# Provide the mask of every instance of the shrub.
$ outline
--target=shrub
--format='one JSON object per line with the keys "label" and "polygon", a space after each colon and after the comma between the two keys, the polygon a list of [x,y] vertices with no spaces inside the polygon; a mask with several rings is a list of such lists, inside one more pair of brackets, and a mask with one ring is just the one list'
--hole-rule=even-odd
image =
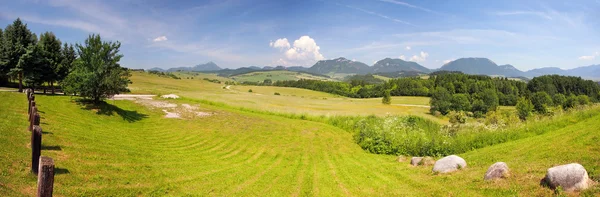
{"label": "shrub", "polygon": [[276,92],[275,91],[274,95],[280,95],[280,93]]}
{"label": "shrub", "polygon": [[252,89],[249,89],[248,92],[251,93],[253,92]]}
{"label": "shrub", "polygon": [[390,90],[385,90],[384,93],[382,100],[382,103],[386,105],[390,105],[391,103],[391,99]]}
{"label": "shrub", "polygon": [[536,92],[532,97],[532,101],[531,99],[535,111],[541,114],[544,114],[548,112],[548,111],[547,107],[552,105],[552,100],[548,93],[544,92]]}
{"label": "shrub", "polygon": [[432,114],[436,111],[438,111],[442,114],[445,115],[450,111],[451,107],[451,102],[452,95],[445,88],[439,87],[434,90],[430,102],[430,107],[431,105],[430,111]]}
{"label": "shrub", "polygon": [[553,94],[552,98],[554,106],[563,106],[565,104],[566,100],[566,99],[565,95],[558,93],[554,95]]}
{"label": "shrub", "polygon": [[467,116],[464,111],[454,111],[450,112],[448,116],[449,116],[449,122],[452,124],[465,124],[467,121]]}
{"label": "shrub", "polygon": [[521,120],[526,120],[531,114],[533,110],[533,105],[531,101],[523,97],[520,97],[516,105],[517,112],[518,116]]}
{"label": "shrub", "polygon": [[588,96],[586,95],[579,95],[578,97],[577,95],[577,100],[579,105],[588,105],[590,102],[590,100]]}

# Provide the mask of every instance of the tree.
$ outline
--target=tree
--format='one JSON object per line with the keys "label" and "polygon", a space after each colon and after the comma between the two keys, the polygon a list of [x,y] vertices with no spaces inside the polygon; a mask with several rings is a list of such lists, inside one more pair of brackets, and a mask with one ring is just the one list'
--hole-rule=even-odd
{"label": "tree", "polygon": [[565,104],[566,100],[566,99],[565,95],[561,94],[562,93],[558,93],[554,95],[553,94],[552,98],[554,106],[563,106]]}
{"label": "tree", "polygon": [[[44,68],[40,74],[44,80],[44,81],[49,83],[51,88],[52,94],[54,94],[54,82],[59,81],[58,77],[63,57],[61,51],[62,50],[61,45],[61,41],[51,32],[45,32],[40,35],[40,39],[38,43],[42,51],[41,55],[44,62]],[[44,93],[46,90],[44,87]]]}
{"label": "tree", "polygon": [[102,42],[100,35],[91,34],[86,40],[84,45],[76,44],[78,58],[75,63],[73,70],[64,81],[65,92],[79,94],[84,97],[92,99],[96,103],[103,99],[122,92],[128,91],[127,86],[130,82],[128,78],[130,75],[127,69],[120,67],[119,62],[123,55],[119,54],[120,42]]}
{"label": "tree", "polygon": [[517,113],[519,117],[521,120],[525,120],[530,116],[532,112],[534,107],[531,101],[530,100],[525,98],[526,97],[523,97],[519,98],[516,105]]}
{"label": "tree", "polygon": [[491,89],[487,89],[483,91],[482,100],[484,103],[486,107],[486,111],[482,111],[485,113],[486,113],[489,111],[495,111],[497,108],[499,104],[499,99],[497,95],[495,90]]}
{"label": "tree", "polygon": [[431,109],[430,107],[430,112],[433,113],[438,110],[441,114],[445,115],[450,111],[451,107],[451,102],[452,96],[446,89],[442,87],[439,87],[434,90],[430,102]]}
{"label": "tree", "polygon": [[552,100],[548,93],[542,91],[540,92],[536,92],[532,97],[532,103],[536,112],[543,114],[548,112],[547,109],[547,107],[552,105]]}
{"label": "tree", "polygon": [[8,75],[17,75],[19,82],[19,92],[22,92],[22,88],[24,72],[23,67],[19,67],[18,64],[21,57],[26,53],[29,46],[36,44],[37,38],[35,34],[34,34],[28,29],[26,24],[23,24],[21,20],[18,17],[12,24],[7,26],[4,31],[3,36],[3,58],[2,62],[4,62],[0,68],[0,75],[4,75],[5,78]]}
{"label": "tree", "polygon": [[72,45],[65,43],[62,48],[61,51],[61,58],[62,60],[56,73],[57,75],[57,81],[61,82],[67,77],[69,73],[72,69],[74,63],[77,58],[77,56],[74,48],[73,45]]}
{"label": "tree", "polygon": [[272,84],[272,80],[270,79],[265,79],[263,82],[264,85],[271,85]]}
{"label": "tree", "polygon": [[22,77],[24,82],[29,86],[35,89],[36,87],[40,86],[44,83],[45,79],[43,75],[49,68],[44,67],[48,65],[43,57],[43,50],[41,46],[36,44],[37,45],[31,45],[27,48],[26,53],[21,56],[17,65],[17,68],[23,73]]}
{"label": "tree", "polygon": [[471,104],[467,95],[465,94],[456,94],[452,95],[452,101],[451,99],[452,105],[452,110],[457,111],[470,111],[471,109]]}
{"label": "tree", "polygon": [[588,96],[586,95],[578,95],[577,98],[578,104],[581,105],[588,105],[590,102],[590,100]]}
{"label": "tree", "polygon": [[472,105],[472,109],[471,110],[474,114],[475,117],[480,117],[487,113],[488,108],[485,104],[483,100],[479,99],[473,99]]}
{"label": "tree", "polygon": [[576,95],[572,94],[568,96],[564,104],[563,103],[563,108],[565,109],[572,108],[578,105],[578,100]]}
{"label": "tree", "polygon": [[390,105],[391,103],[391,93],[390,95],[391,90],[385,90],[383,95],[382,102],[382,103],[386,105]]}

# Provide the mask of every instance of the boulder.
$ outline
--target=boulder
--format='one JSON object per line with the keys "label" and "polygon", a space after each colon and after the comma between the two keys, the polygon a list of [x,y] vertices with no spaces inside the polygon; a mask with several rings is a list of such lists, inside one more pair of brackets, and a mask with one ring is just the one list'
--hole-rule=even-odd
{"label": "boulder", "polygon": [[398,155],[397,161],[401,163],[405,162],[407,159],[408,158],[402,155],[400,155],[399,157]]}
{"label": "boulder", "polygon": [[503,178],[507,178],[509,175],[509,169],[506,163],[502,162],[497,162],[490,166],[485,174],[484,179],[485,180],[491,180]]}
{"label": "boulder", "polygon": [[588,177],[588,174],[583,166],[577,163],[568,164],[554,167],[547,169],[547,174],[541,182],[552,189],[556,189],[559,185],[565,191],[578,191],[586,189],[594,182]]}
{"label": "boulder", "polygon": [[436,162],[435,163],[432,171],[434,172],[441,173],[447,173],[455,171],[466,167],[467,165],[466,161],[462,158],[458,156],[454,155],[450,155],[441,159]]}
{"label": "boulder", "polygon": [[429,157],[412,157],[411,160],[411,165],[415,166],[424,165],[426,166],[433,165],[435,161],[433,158]]}

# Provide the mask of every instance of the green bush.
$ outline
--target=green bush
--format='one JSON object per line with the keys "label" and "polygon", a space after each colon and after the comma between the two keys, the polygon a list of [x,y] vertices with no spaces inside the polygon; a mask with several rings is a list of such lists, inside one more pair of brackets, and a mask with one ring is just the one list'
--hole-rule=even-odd
{"label": "green bush", "polygon": [[532,97],[532,101],[531,99],[535,111],[541,114],[544,114],[548,112],[548,107],[551,106],[552,106],[552,100],[548,93],[544,92],[536,92]]}
{"label": "green bush", "polygon": [[386,105],[390,105],[391,103],[391,99],[390,90],[385,90],[383,95],[382,102],[382,103]]}
{"label": "green bush", "polygon": [[276,92],[275,91],[274,95],[280,95],[280,93]]}
{"label": "green bush", "polygon": [[518,116],[521,120],[526,120],[531,114],[533,110],[533,105],[531,101],[523,97],[520,97],[516,105],[517,112]]}
{"label": "green bush", "polygon": [[248,92],[251,93],[253,92],[252,89],[249,89]]}

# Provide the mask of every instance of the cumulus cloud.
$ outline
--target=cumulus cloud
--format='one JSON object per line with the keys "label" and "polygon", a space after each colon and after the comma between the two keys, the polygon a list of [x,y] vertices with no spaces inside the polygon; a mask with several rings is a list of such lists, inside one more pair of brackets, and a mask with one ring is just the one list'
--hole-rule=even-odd
{"label": "cumulus cloud", "polygon": [[158,42],[167,41],[168,40],[166,36],[160,36],[158,37],[153,39],[153,42]]}
{"label": "cumulus cloud", "polygon": [[418,62],[422,62],[427,60],[427,58],[429,55],[428,53],[421,51],[420,54],[416,55],[413,55],[410,59],[410,61]]}
{"label": "cumulus cloud", "polygon": [[288,41],[287,38],[282,38],[270,43],[271,47],[280,49],[281,50],[286,50],[283,54],[284,57],[278,60],[277,63],[285,65],[308,65],[312,64],[317,61],[325,59],[324,57],[320,52],[320,48],[314,40],[308,36],[301,36],[300,38],[294,41],[292,46]]}
{"label": "cumulus cloud", "polygon": [[410,46],[406,46],[405,49],[406,50],[411,50],[411,47]]}
{"label": "cumulus cloud", "polygon": [[271,47],[275,48],[284,49],[288,49],[290,48],[290,44],[287,39],[288,38],[281,38],[279,39],[278,39],[274,42],[271,41],[269,44]]}
{"label": "cumulus cloud", "polygon": [[577,59],[582,60],[592,60],[596,58],[598,56],[600,56],[600,52],[595,52],[593,55],[581,56]]}

